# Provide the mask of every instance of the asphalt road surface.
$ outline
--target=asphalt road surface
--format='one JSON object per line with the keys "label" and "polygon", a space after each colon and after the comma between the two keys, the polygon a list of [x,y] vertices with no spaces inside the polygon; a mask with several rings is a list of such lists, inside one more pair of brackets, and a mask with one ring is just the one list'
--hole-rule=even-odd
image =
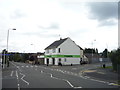
{"label": "asphalt road surface", "polygon": [[88,77],[86,77],[81,75],[81,71],[84,69],[91,68],[91,66],[96,67],[97,67],[97,65],[85,66],[62,66],[64,67],[57,66],[53,66],[37,65],[33,65],[24,63],[10,62],[10,67],[2,70],[2,88],[17,88],[19,90],[22,88],[118,88],[118,86],[111,85],[109,82],[99,81],[100,80],[91,79]]}

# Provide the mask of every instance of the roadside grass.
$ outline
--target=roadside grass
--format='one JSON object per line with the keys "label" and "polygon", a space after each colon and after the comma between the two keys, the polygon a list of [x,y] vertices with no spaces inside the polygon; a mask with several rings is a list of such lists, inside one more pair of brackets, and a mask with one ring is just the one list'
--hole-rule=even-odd
{"label": "roadside grass", "polygon": [[120,80],[118,80],[118,85],[120,85]]}
{"label": "roadside grass", "polygon": [[[103,69],[113,69],[113,66],[107,66]],[[104,68],[102,67],[97,67],[100,68]]]}

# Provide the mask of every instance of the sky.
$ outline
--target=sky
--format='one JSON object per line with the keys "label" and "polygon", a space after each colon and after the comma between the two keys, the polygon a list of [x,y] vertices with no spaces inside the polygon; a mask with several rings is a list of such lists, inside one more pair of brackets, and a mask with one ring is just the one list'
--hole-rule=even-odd
{"label": "sky", "polygon": [[[7,39],[8,31],[9,29],[9,34],[8,51],[11,52],[35,52],[33,53],[40,52],[44,52],[44,49],[49,45],[55,41],[60,39],[60,37],[63,38],[70,37],[75,43],[83,48],[98,48],[98,51],[101,52],[106,48],[110,51],[116,49],[118,46],[118,1],[120,0],[88,0],[76,0],[0,0],[0,52],[4,49],[8,48],[7,47]],[[12,30],[14,28],[17,30]]]}

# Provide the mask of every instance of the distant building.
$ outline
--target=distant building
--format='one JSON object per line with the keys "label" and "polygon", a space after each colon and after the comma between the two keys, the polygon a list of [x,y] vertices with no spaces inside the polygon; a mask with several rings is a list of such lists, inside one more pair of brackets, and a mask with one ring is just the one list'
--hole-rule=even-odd
{"label": "distant building", "polygon": [[68,37],[68,38],[58,40],[54,42],[47,47],[45,49],[45,64],[54,65],[58,65],[62,64],[63,65],[67,65],[80,64],[80,60],[83,60],[84,55],[83,54],[83,49],[79,46],[72,40]]}
{"label": "distant building", "polygon": [[37,56],[38,64],[43,65],[44,63],[44,53],[39,52],[41,53],[39,53],[38,51]]}

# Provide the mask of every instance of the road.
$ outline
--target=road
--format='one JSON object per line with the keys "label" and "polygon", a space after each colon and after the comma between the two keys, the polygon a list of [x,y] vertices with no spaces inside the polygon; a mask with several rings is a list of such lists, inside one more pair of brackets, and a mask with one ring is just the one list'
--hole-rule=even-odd
{"label": "road", "polygon": [[92,67],[90,66],[96,67],[99,65],[94,65],[76,66],[62,66],[64,67],[58,66],[53,66],[37,65],[33,65],[24,63],[10,62],[10,67],[3,70],[2,71],[2,88],[17,88],[19,90],[22,88],[118,88],[118,86],[111,85],[109,82],[106,82],[93,79],[90,78],[85,76],[82,76],[81,71],[87,69]]}

